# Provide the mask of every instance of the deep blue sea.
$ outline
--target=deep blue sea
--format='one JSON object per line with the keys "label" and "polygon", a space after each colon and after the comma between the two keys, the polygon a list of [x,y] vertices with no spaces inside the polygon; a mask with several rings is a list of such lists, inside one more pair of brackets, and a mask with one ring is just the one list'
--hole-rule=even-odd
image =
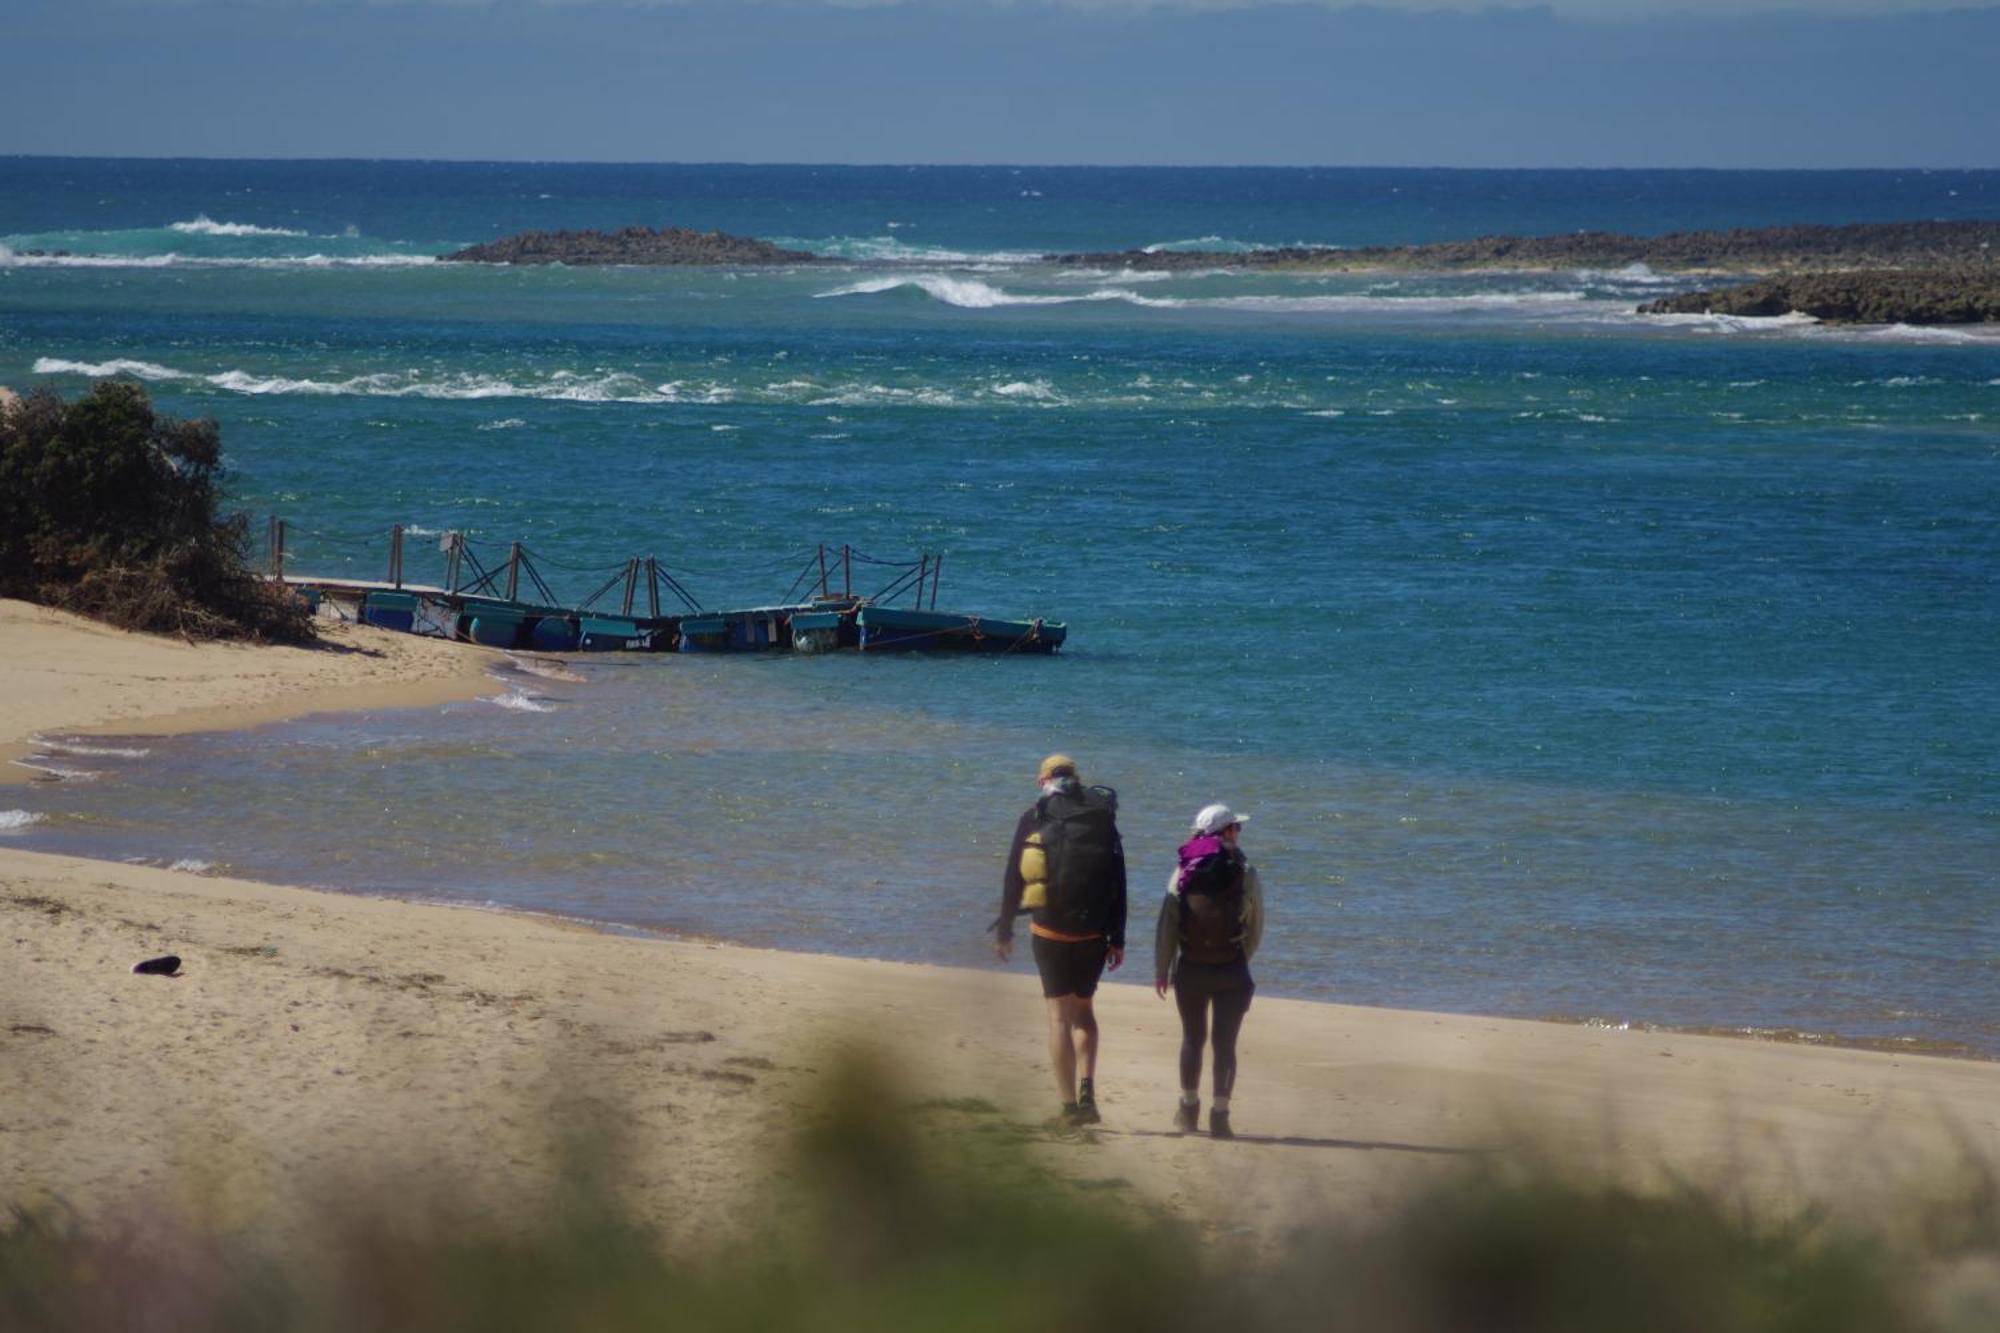
{"label": "deep blue sea", "polygon": [[[888,558],[942,553],[941,607],[1066,620],[1070,644],[1057,658],[580,658],[552,676],[509,669],[496,700],[165,740],[47,747],[43,781],[0,796],[9,842],[380,893],[504,905],[800,949],[978,964],[1007,838],[1042,754],[1061,748],[1121,793],[1142,946],[1181,827],[1211,799],[1253,812],[1246,840],[1273,898],[1259,980],[1271,993],[1369,1004],[1802,1034],[2000,1053],[2000,334],[1633,314],[1636,302],[1686,284],[1645,271],[1311,276],[1056,270],[1036,257],[1058,250],[1419,242],[1493,234],[2000,216],[2000,173],[876,168],[0,159],[0,383],[77,393],[111,376],[141,379],[164,411],[219,420],[241,507],[288,519],[291,569],[380,578],[391,524],[415,533],[409,573],[436,576],[436,536],[457,528],[489,554],[521,539],[562,594],[581,597],[629,555],[656,555],[710,607],[777,601],[820,541]],[[433,264],[441,251],[525,228],[711,226],[842,256],[841,265],[763,270],[517,269]]]}

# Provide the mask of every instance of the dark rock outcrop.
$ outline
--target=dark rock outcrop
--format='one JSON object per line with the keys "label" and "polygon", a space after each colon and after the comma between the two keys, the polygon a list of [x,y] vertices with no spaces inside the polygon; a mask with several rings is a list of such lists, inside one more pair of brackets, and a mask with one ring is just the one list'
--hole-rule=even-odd
{"label": "dark rock outcrop", "polygon": [[1784,275],[1717,290],[1679,294],[1638,306],[1639,314],[1719,314],[1766,317],[1798,312],[1831,322],[1890,323],[1925,325],[2000,322],[2000,265],[1971,269],[1842,271]]}
{"label": "dark rock outcrop", "polygon": [[723,266],[786,265],[822,262],[822,257],[809,252],[786,249],[759,239],[674,227],[660,228],[630,227],[617,231],[529,231],[440,256],[441,261],[529,265],[539,264],[592,265],[700,265]]}
{"label": "dark rock outcrop", "polygon": [[1139,250],[1047,255],[1044,260],[1055,264],[1165,271],[1200,269],[1322,269],[1607,268],[1643,263],[1653,268],[1763,272],[1900,267],[1944,269],[2000,267],[2000,221],[1966,221],[1777,226],[1772,228],[1678,232],[1648,238],[1595,230],[1540,237],[1496,236],[1421,245],[1344,248],[1292,247],[1241,252]]}

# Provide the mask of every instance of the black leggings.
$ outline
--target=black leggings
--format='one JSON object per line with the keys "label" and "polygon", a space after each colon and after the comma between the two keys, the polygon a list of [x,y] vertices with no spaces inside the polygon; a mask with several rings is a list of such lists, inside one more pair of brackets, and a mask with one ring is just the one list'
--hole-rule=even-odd
{"label": "black leggings", "polygon": [[1236,1072],[1236,1041],[1256,988],[1244,962],[1216,965],[1182,961],[1175,977],[1175,998],[1184,1034],[1180,1052],[1180,1076],[1182,1089],[1198,1089],[1203,1061],[1203,1049],[1209,1038],[1209,1008],[1213,1005],[1214,1097],[1230,1097]]}

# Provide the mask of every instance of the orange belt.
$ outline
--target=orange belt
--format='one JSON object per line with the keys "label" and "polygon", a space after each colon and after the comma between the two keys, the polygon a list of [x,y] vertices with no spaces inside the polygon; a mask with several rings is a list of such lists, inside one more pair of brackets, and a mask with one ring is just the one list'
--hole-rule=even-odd
{"label": "orange belt", "polygon": [[1082,934],[1072,934],[1055,931],[1040,924],[1030,922],[1030,933],[1035,936],[1055,942],[1064,943],[1083,943],[1103,938],[1101,931]]}

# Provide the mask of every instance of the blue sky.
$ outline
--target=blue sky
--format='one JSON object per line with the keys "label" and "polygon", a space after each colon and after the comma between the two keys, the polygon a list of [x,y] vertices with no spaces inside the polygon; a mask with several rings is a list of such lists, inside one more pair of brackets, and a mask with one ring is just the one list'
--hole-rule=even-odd
{"label": "blue sky", "polygon": [[7,78],[0,81],[0,153],[663,161],[1806,167],[2000,167],[2000,7],[1945,10],[1901,0],[1826,0],[1788,5],[1586,0],[1539,8],[1234,3],[1215,0],[1161,6],[1117,0],[727,3],[696,0],[6,0]]}

